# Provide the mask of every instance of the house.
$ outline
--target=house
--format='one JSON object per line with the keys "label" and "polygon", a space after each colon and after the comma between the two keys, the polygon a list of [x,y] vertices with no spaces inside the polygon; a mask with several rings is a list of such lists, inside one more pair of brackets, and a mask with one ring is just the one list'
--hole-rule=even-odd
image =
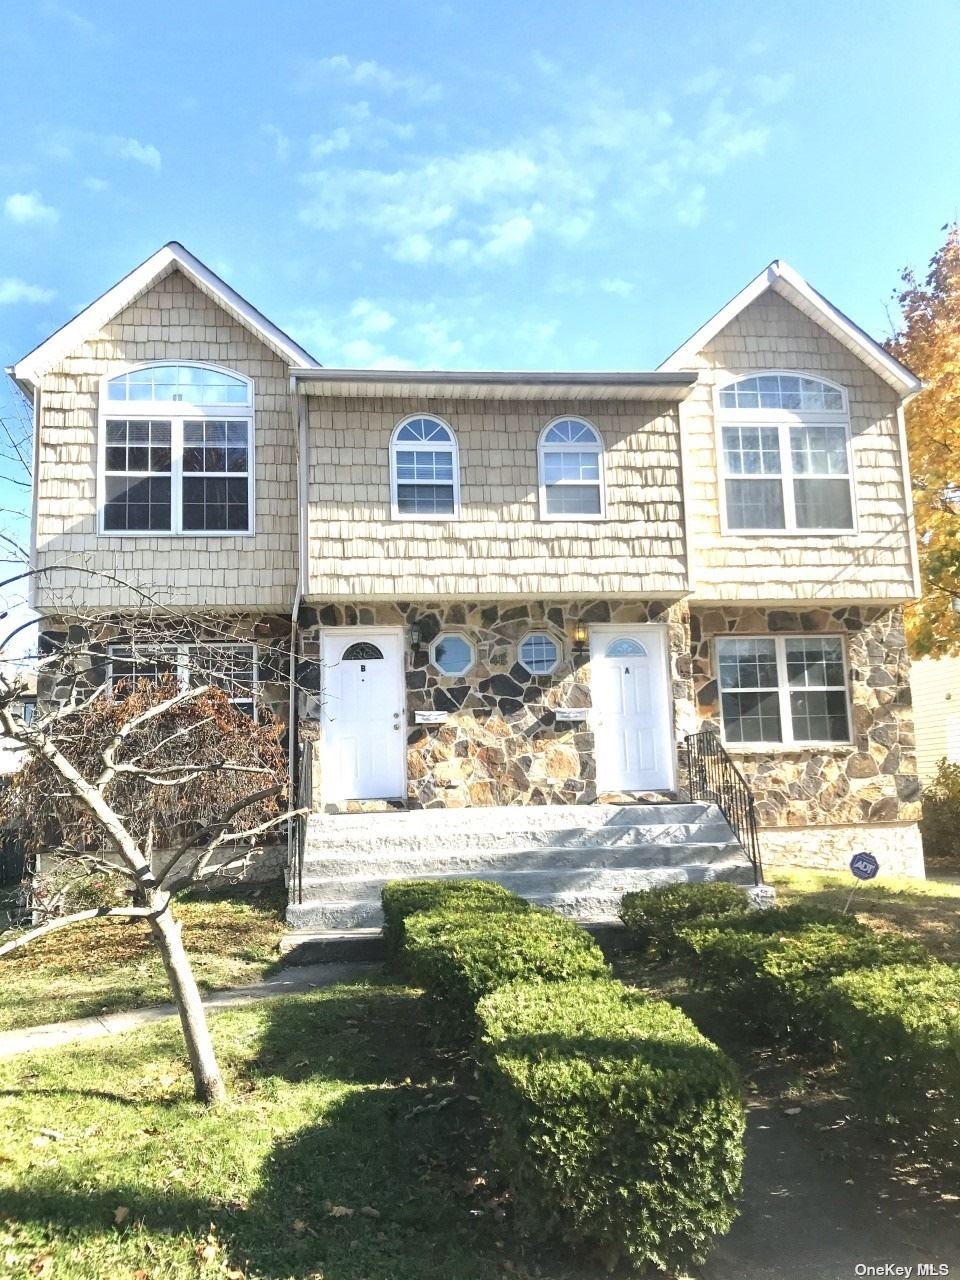
{"label": "house", "polygon": [[924,658],[913,661],[911,669],[911,683],[917,741],[918,773],[922,784],[927,785],[935,778],[941,759],[951,764],[960,764],[960,656],[946,656],[939,658]]}
{"label": "house", "polygon": [[571,805],[589,825],[589,806],[673,802],[689,791],[685,738],[709,730],[752,791],[765,859],[836,867],[866,847],[889,869],[922,875],[909,669],[900,610],[919,593],[902,409],[920,381],[782,261],[770,265],[653,372],[386,372],[324,367],[179,244],[166,245],[8,371],[34,404],[37,478],[33,513],[34,603],[48,637],[82,625],[108,679],[157,668],[159,659],[124,646],[124,619],[155,598],[171,613],[220,618],[208,641],[169,642],[161,664],[174,671],[197,659],[251,709],[260,698],[293,723],[290,738],[306,744],[303,785],[318,813],[381,808],[353,830],[414,830],[409,810],[438,810],[469,834],[485,816],[519,831],[518,806],[547,827]]}

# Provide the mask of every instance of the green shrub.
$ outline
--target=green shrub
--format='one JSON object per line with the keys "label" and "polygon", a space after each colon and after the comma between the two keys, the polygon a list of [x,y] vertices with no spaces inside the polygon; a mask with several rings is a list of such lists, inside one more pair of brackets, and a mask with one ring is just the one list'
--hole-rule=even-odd
{"label": "green shrub", "polygon": [[678,928],[705,917],[713,919],[733,914],[745,914],[748,908],[746,896],[742,887],[724,882],[674,883],[624,895],[621,903],[620,916],[634,944],[644,949],[654,949],[663,959],[673,953]]}
{"label": "green shrub", "polygon": [[788,1040],[799,1048],[818,1048],[830,1037],[825,1022],[824,987],[831,978],[850,971],[901,963],[922,964],[929,958],[922,946],[899,936],[880,935],[850,916],[827,922],[800,923],[794,908],[753,913],[749,925],[740,920],[723,928],[686,928],[681,937],[689,955],[691,979],[696,986],[710,989],[718,998],[722,1008],[744,1031],[763,1039]]}
{"label": "green shrub", "polygon": [[960,1162],[960,971],[950,966],[932,961],[924,966],[900,965],[843,975],[829,983],[826,1000],[831,1030],[840,1047],[841,1058],[858,1110],[881,1121],[895,1120],[914,1133],[932,1138],[949,1153],[954,1162]]}
{"label": "green shrub", "polygon": [[475,1011],[478,1000],[499,986],[518,979],[538,979],[550,982],[608,976],[609,969],[597,944],[582,928],[549,910],[532,908],[525,912],[503,911],[444,910],[407,917],[405,957],[414,978],[435,1002],[445,1032],[458,1039],[475,1031]]}
{"label": "green shrub", "polygon": [[950,763],[944,758],[938,762],[937,773],[931,782],[924,786],[922,794],[922,814],[920,825],[925,859],[943,865],[960,868],[960,764]]}
{"label": "green shrub", "polygon": [[569,1240],[598,1251],[607,1264],[682,1270],[703,1260],[713,1236],[727,1232],[735,1217],[742,1168],[744,1117],[736,1073],[728,1059],[677,1009],[608,980],[580,980],[560,983],[517,982],[500,988],[479,1003],[481,1080],[489,1114],[495,1118],[498,1162],[517,1189],[517,1211],[533,1231],[557,1229]]}
{"label": "green shrub", "polygon": [[383,931],[388,958],[395,961],[400,957],[404,945],[406,920],[411,914],[453,908],[472,911],[499,910],[526,911],[530,905],[496,882],[471,879],[426,879],[393,881],[386,883],[381,892],[384,926]]}

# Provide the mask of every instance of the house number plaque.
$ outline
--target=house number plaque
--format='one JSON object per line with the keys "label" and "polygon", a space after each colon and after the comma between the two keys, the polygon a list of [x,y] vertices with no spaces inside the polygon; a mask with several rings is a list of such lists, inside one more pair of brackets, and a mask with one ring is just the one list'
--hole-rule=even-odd
{"label": "house number plaque", "polygon": [[420,724],[443,724],[447,722],[448,714],[442,711],[417,711],[415,714],[415,723]]}
{"label": "house number plaque", "polygon": [[584,723],[588,720],[589,712],[589,708],[569,708],[565,709],[560,709],[555,712],[555,717],[557,721],[577,723]]}

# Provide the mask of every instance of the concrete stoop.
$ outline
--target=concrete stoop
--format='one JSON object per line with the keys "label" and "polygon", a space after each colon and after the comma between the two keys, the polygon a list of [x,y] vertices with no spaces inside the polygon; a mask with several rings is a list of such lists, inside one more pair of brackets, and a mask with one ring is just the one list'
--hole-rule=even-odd
{"label": "concrete stoop", "polygon": [[[530,900],[581,922],[615,922],[622,893],[670,882],[722,880],[752,885],[752,866],[718,807],[706,804],[644,804],[630,805],[550,806],[310,815],[302,875],[290,877],[287,922],[293,931],[344,938],[370,936],[381,926],[380,889],[388,880],[473,878],[494,881]],[[288,936],[286,951],[297,948],[296,933]]]}

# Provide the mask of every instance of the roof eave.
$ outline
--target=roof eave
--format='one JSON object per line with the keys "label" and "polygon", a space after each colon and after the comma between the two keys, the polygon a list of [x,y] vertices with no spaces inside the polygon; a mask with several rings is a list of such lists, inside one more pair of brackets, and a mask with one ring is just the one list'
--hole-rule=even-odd
{"label": "roof eave", "polygon": [[554,371],[548,372],[500,371],[327,369],[294,369],[290,377],[308,394],[338,394],[345,397],[368,396],[479,398],[565,398],[679,400],[685,399],[697,380],[697,373],[685,370],[638,373]]}

